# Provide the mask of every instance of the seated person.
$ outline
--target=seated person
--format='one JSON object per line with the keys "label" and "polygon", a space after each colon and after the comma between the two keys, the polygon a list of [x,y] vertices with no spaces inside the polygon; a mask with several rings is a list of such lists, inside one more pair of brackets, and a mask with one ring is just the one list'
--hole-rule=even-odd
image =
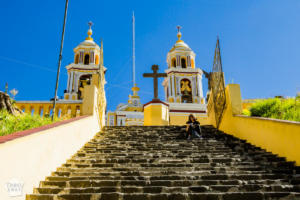
{"label": "seated person", "polygon": [[191,114],[190,114],[188,119],[190,119],[185,123],[187,124],[186,131],[187,132],[186,137],[187,139],[198,138],[202,138],[199,134],[201,133],[200,124],[195,117]]}

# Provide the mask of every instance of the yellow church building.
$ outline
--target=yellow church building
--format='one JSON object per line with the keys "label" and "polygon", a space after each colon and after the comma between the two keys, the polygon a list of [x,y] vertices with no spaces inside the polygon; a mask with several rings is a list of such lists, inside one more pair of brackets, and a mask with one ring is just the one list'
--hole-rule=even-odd
{"label": "yellow church building", "polygon": [[[182,125],[187,121],[188,115],[192,114],[197,117],[199,121],[205,124],[207,120],[206,105],[205,99],[203,95],[202,77],[203,71],[196,66],[195,59],[196,55],[190,47],[181,39],[182,35],[179,28],[177,35],[178,39],[167,55],[167,68],[164,72],[168,75],[164,78],[163,84],[165,95],[165,100],[164,104],[168,110],[166,117],[169,125]],[[124,104],[123,103],[119,104],[114,112],[110,111],[106,114],[107,119],[106,126],[120,126],[141,125],[145,125],[144,121],[145,117],[143,112],[148,103],[143,106],[140,101],[140,97],[136,94],[139,89],[136,85],[132,88],[133,95],[129,95],[128,103]]]}
{"label": "yellow church building", "polygon": [[68,73],[67,89],[65,90],[64,97],[65,100],[83,100],[83,95],[84,85],[91,85],[92,75],[94,74],[98,74],[99,64],[106,72],[106,68],[103,65],[102,60],[103,62],[103,44],[101,41],[101,48],[96,44],[91,36],[92,34],[91,23],[88,32],[88,37],[76,47],[74,49],[74,62],[66,66]]}
{"label": "yellow church building", "polygon": [[[83,42],[81,42],[78,46],[74,48],[74,61],[70,64],[66,66],[68,74],[68,79],[66,84],[66,88],[63,98],[57,100],[57,104],[54,115],[59,118],[63,118],[64,119],[76,117],[83,115],[83,107],[84,101],[89,100],[84,98],[84,91],[86,87],[92,85],[97,87],[99,91],[99,98],[104,102],[101,102],[103,110],[101,115],[104,119],[104,112],[106,108],[106,102],[104,86],[106,84],[105,75],[106,69],[103,64],[103,43],[101,40],[101,47],[96,43],[92,37],[92,30],[91,28],[92,24],[90,21],[89,26],[88,35]],[[53,111],[53,99],[48,101],[17,101],[16,105],[22,112],[43,116],[51,116]]]}
{"label": "yellow church building", "polygon": [[177,35],[178,39],[171,49],[167,55],[167,66],[168,68],[164,71],[167,75],[163,82],[164,89],[166,102],[169,106],[169,124],[173,125],[184,124],[189,114],[193,114],[201,121],[207,118],[205,98],[204,99],[203,92],[202,79],[203,71],[196,66],[195,57],[196,55],[190,47],[181,39],[182,35],[181,31],[179,26]]}

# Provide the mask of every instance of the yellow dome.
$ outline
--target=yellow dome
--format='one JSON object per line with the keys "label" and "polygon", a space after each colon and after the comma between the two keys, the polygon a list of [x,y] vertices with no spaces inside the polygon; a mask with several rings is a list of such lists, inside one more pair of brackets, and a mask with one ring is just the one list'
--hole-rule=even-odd
{"label": "yellow dome", "polygon": [[183,41],[182,40],[178,40],[173,46],[170,51],[171,52],[176,51],[174,50],[183,51],[192,51],[190,47]]}

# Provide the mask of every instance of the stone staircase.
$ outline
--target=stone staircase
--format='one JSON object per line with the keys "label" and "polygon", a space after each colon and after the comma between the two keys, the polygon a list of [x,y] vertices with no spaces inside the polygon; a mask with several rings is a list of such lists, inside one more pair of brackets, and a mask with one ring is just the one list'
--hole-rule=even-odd
{"label": "stone staircase", "polygon": [[183,129],[178,126],[166,126],[162,127],[106,127],[103,132],[99,133],[64,164],[43,181],[40,182],[39,188],[35,188],[32,194],[26,196],[26,200],[149,200],[235,200],[239,199],[246,200],[275,199],[300,199],[300,168],[295,166],[293,162],[288,162],[282,157],[277,156],[243,141],[218,131],[209,126],[202,127],[204,139],[195,139],[190,141],[175,139]]}

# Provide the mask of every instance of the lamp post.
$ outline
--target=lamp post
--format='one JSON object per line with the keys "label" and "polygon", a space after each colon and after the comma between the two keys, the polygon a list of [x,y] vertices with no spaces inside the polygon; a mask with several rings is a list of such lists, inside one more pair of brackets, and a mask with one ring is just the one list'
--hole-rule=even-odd
{"label": "lamp post", "polygon": [[65,7],[64,17],[63,28],[61,41],[60,50],[59,58],[58,63],[57,75],[56,80],[55,91],[53,104],[52,121],[54,120],[55,110],[56,103],[57,93],[59,78],[61,62],[62,58],[62,54],[64,38],[65,28],[67,16],[68,0],[66,0]]}

